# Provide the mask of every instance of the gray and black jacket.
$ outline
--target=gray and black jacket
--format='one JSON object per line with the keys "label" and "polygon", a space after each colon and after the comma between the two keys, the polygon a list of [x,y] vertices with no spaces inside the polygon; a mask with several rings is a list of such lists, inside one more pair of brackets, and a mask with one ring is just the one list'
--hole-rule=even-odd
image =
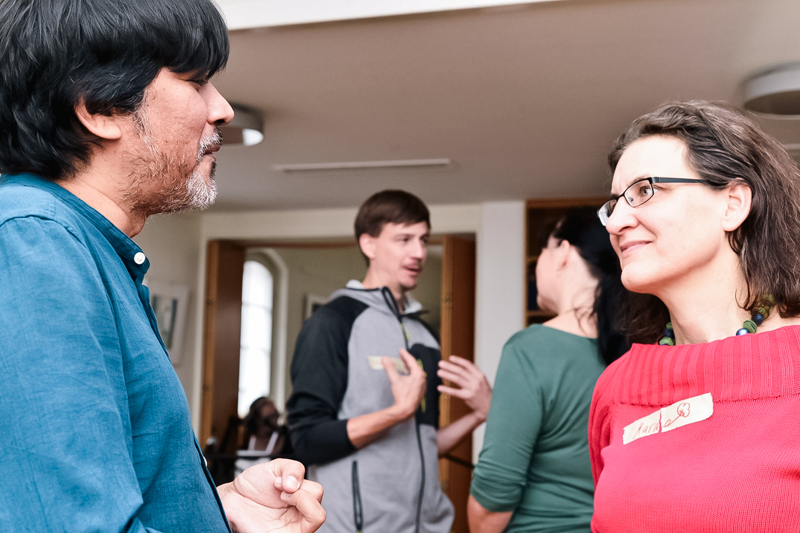
{"label": "gray and black jacket", "polygon": [[[307,320],[298,338],[291,366],[293,392],[287,405],[290,434],[296,457],[308,466],[308,477],[322,484],[325,491],[323,504],[328,518],[320,531],[324,533],[446,533],[450,531],[454,508],[442,492],[438,476],[437,437],[439,407],[437,367],[441,356],[435,336],[419,318],[420,305],[412,300],[402,315],[388,288],[365,290],[358,281],[351,281],[346,288],[333,293],[330,301]],[[390,429],[387,436],[359,450],[348,439],[346,426],[348,419],[390,407],[395,402],[385,369],[370,365],[370,356],[398,357],[398,348],[405,348],[420,361],[428,377],[425,399],[413,418]]]}

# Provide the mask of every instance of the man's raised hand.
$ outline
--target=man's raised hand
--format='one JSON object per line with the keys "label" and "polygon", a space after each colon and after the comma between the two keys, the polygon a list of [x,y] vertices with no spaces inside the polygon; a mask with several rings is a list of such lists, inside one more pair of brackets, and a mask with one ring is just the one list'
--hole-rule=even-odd
{"label": "man's raised hand", "polygon": [[398,410],[401,419],[405,420],[413,415],[425,394],[426,388],[426,378],[425,373],[411,354],[404,349],[400,349],[399,354],[408,371],[408,375],[400,375],[395,368],[391,359],[385,356],[380,359],[391,383],[391,388],[395,401],[394,407]]}

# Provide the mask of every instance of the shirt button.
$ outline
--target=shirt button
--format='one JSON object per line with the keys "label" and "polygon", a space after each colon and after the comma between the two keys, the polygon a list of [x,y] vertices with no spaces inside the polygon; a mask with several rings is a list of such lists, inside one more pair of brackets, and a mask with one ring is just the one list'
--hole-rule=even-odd
{"label": "shirt button", "polygon": [[140,265],[144,263],[146,258],[145,254],[143,252],[139,252],[135,254],[134,258],[134,262],[138,265]]}

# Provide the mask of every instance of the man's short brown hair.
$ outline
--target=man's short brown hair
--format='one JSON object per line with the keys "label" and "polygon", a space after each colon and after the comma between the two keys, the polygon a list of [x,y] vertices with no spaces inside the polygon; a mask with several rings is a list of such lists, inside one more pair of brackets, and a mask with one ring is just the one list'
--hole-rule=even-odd
{"label": "man's short brown hair", "polygon": [[354,225],[356,242],[358,243],[361,235],[367,234],[373,237],[379,236],[385,224],[389,223],[407,225],[425,222],[430,230],[430,215],[427,207],[417,196],[402,190],[384,190],[369,197],[360,207]]}
{"label": "man's short brown hair", "polygon": [[424,222],[430,227],[430,221],[429,212],[426,206],[417,196],[402,190],[385,190],[372,195],[361,205],[355,221],[355,235],[357,242],[361,235],[365,233],[373,237],[378,237],[386,223],[409,225]]}

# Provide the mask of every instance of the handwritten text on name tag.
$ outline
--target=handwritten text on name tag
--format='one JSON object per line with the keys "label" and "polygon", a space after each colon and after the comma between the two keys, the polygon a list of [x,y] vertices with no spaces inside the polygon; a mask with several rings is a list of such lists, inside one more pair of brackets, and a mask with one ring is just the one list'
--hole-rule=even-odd
{"label": "handwritten text on name tag", "polygon": [[682,400],[663,408],[635,421],[623,429],[623,444],[627,444],[640,438],[676,429],[683,426],[708,419],[713,413],[713,400],[710,392],[702,395]]}

